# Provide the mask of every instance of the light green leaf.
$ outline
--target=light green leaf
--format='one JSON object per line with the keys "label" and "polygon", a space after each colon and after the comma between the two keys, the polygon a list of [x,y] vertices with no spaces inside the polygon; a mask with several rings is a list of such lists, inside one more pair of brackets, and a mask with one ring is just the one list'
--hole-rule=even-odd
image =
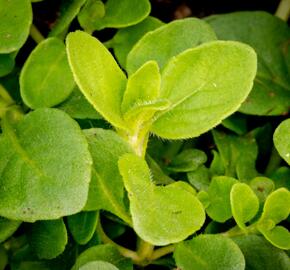
{"label": "light green leaf", "polygon": [[174,253],[174,257],[178,267],[183,270],[190,270],[194,269],[203,270],[245,270],[245,260],[243,255],[241,251],[237,245],[230,239],[219,235],[201,235],[196,237],[191,240],[185,241],[178,244]]}
{"label": "light green leaf", "polygon": [[210,200],[210,204],[207,208],[206,211],[210,218],[211,218],[216,221],[220,222],[224,222],[232,217],[231,207],[230,200],[230,193],[233,185],[238,182],[236,179],[230,177],[222,176],[218,176],[213,178],[210,184],[208,191],[209,198]]}
{"label": "light green leaf", "polygon": [[85,131],[85,134],[89,144],[89,149],[93,158],[93,170],[88,199],[85,210],[96,210],[101,209],[109,211],[121,218],[129,224],[132,222],[123,201],[124,197],[124,186],[118,167],[118,161],[120,157],[126,153],[134,152],[127,143],[113,131],[100,129],[90,129]]}
{"label": "light green leaf", "polygon": [[258,177],[253,178],[249,184],[251,188],[255,193],[261,202],[264,202],[269,194],[275,189],[275,185],[273,181],[270,179],[265,177],[261,177],[262,176]]}
{"label": "light green leaf", "polygon": [[0,77],[6,76],[8,74],[13,70],[15,64],[14,55],[15,54],[0,54]]}
{"label": "light green leaf", "polygon": [[67,231],[64,223],[62,219],[57,219],[59,220],[39,221],[36,222],[31,225],[30,230],[28,234],[28,240],[30,245],[34,251],[40,259],[51,259],[56,257],[63,252],[68,241]]}
{"label": "light green leaf", "polygon": [[285,120],[279,125],[275,131],[273,139],[274,140],[274,144],[279,153],[284,160],[290,165],[290,119],[286,119],[288,120]]}
{"label": "light green leaf", "polygon": [[5,218],[1,217],[0,218],[0,243],[4,242],[7,239],[14,234],[14,232],[18,229],[22,222],[21,221],[9,220]]}
{"label": "light green leaf", "polygon": [[125,92],[123,98],[121,107],[123,114],[140,103],[144,103],[152,101],[157,99],[160,93],[161,75],[160,77],[159,68],[157,62],[153,61],[148,61],[133,74],[129,76]]}
{"label": "light green leaf", "polygon": [[175,182],[164,187],[154,185],[150,178],[150,171],[145,161],[139,157],[132,154],[127,154],[119,159],[119,169],[124,181],[125,187],[128,192],[130,203],[130,211],[132,215],[133,223],[133,227],[136,232],[141,238],[150,243],[156,245],[164,245],[181,241],[199,229],[205,221],[205,214],[202,205],[194,195],[194,191],[189,185],[184,182]]}
{"label": "light green leaf", "polygon": [[0,16],[1,20],[0,29],[0,54],[4,54],[12,52],[17,50],[22,47],[26,40],[29,34],[30,26],[32,22],[32,11],[31,4],[30,0],[9,0],[11,1],[4,0],[0,0]]}
{"label": "light green leaf", "polygon": [[290,210],[290,193],[287,189],[283,188],[279,188],[270,194],[267,198],[265,202],[262,215],[260,221],[263,222],[269,220],[275,225],[284,220],[289,216]]}
{"label": "light green leaf", "polygon": [[118,270],[118,268],[117,268],[113,265],[109,263],[101,261],[93,261],[95,262],[91,262],[86,264],[79,269],[80,270]]}
{"label": "light green leaf", "polygon": [[219,39],[240,41],[248,44],[254,48],[258,56],[258,71],[253,89],[245,103],[241,106],[240,111],[244,113],[262,115],[279,115],[287,112],[289,108],[290,96],[290,77],[286,57],[289,46],[290,31],[287,23],[276,17],[265,12],[256,11],[254,12],[237,12],[228,14],[213,16],[206,19],[214,29]]}
{"label": "light green leaf", "polygon": [[91,166],[92,162],[87,142],[77,123],[64,113],[55,109],[39,109],[28,114],[13,128],[7,119],[2,120],[3,133],[0,137],[0,152],[4,155],[0,160],[0,195],[1,199],[0,210],[0,215],[12,219],[17,219],[31,222],[41,219],[56,219],[62,216],[69,215],[79,212],[84,206],[86,202],[91,174]]}
{"label": "light green leaf", "polygon": [[115,35],[112,40],[108,41],[109,46],[114,49],[114,53],[120,65],[125,69],[127,56],[130,51],[139,39],[143,36],[148,32],[153,30],[163,25],[161,21],[156,18],[148,16],[146,19],[135,25],[121,29],[119,29]]}
{"label": "light green leaf", "polygon": [[259,202],[258,198],[254,192],[247,184],[241,183],[237,183],[233,185],[233,186],[230,193],[230,200],[232,213],[235,220],[238,225],[241,229],[246,229],[245,223],[249,221],[254,218],[257,213],[259,209]]}
{"label": "light green leaf", "polygon": [[75,85],[75,84],[67,59],[65,47],[62,41],[56,38],[49,38],[39,44],[30,55],[25,63],[20,76],[20,87],[22,99],[29,107],[34,109],[44,107],[52,107],[64,101],[71,93]]}
{"label": "light green leaf", "polygon": [[51,37],[60,35],[67,30],[70,24],[77,15],[79,12],[81,8],[85,3],[88,0],[67,0],[65,1],[61,1],[61,3],[60,14],[49,35]]}
{"label": "light green leaf", "polygon": [[113,125],[120,128],[124,127],[124,123],[121,114],[121,103],[127,80],[125,75],[118,66],[113,57],[100,41],[81,31],[68,34],[67,43],[67,49],[69,61],[76,82],[82,92],[88,100],[101,115]]}
{"label": "light green leaf", "polygon": [[92,238],[97,226],[99,216],[99,212],[95,211],[90,211],[92,212],[81,212],[74,215],[68,217],[67,220],[68,227],[74,239],[78,244],[83,245],[88,243],[91,239]]}
{"label": "light green leaf", "polygon": [[212,134],[213,132],[214,142],[215,142],[220,154],[220,158],[222,159],[223,166],[225,170],[224,174],[228,176],[235,177],[242,181],[249,182],[253,178],[258,175],[255,167],[258,153],[258,147],[255,138],[252,136],[247,135],[243,136],[237,136],[223,133],[213,129]]}
{"label": "light green leaf", "polygon": [[79,268],[85,265],[90,262],[97,261],[104,261],[112,264],[121,270],[133,270],[133,266],[131,260],[122,256],[118,251],[116,247],[115,247],[111,245],[108,244],[104,245],[98,245],[87,249],[82,253],[80,254],[71,270],[79,270]]}
{"label": "light green leaf", "polygon": [[167,110],[156,115],[157,120],[153,123],[152,132],[163,138],[174,139],[180,139],[192,137],[196,137],[212,128],[218,124],[225,118],[237,110],[240,105],[245,99],[251,90],[256,71],[256,56],[254,51],[248,46],[240,43],[227,41],[215,41],[190,49],[171,59],[165,68],[162,74],[162,81],[160,93],[160,98],[166,98],[171,102],[171,106]]}
{"label": "light green leaf", "polygon": [[245,257],[246,263],[246,269],[257,270],[272,270],[276,269],[283,270],[289,270],[290,266],[290,262],[289,258],[285,252],[270,245],[263,237],[255,235],[247,235],[243,236],[231,238],[238,244]]}
{"label": "light green leaf", "polygon": [[171,171],[176,172],[186,172],[195,171],[199,166],[203,164],[207,161],[207,157],[205,153],[203,151],[196,149],[186,149],[174,157],[167,168]]}
{"label": "light green leaf", "polygon": [[87,100],[84,96],[80,91],[77,86],[76,86],[69,97],[62,103],[56,108],[63,110],[73,118],[80,119],[101,119],[101,116]]}
{"label": "light green leaf", "polygon": [[265,238],[272,244],[277,247],[281,249],[289,250],[290,248],[290,235],[289,231],[285,228],[281,226],[276,226],[270,230],[266,229],[261,226],[258,226],[258,228]]}
{"label": "light green leaf", "polygon": [[150,2],[147,0],[109,0],[104,4],[99,0],[95,1],[91,0],[88,0],[86,4],[79,14],[78,19],[81,25],[86,31],[91,32],[95,30],[100,30],[106,28],[121,28],[126,27],[137,24],[143,20],[149,15],[150,11]]}
{"label": "light green leaf", "polygon": [[162,70],[167,62],[172,58],[185,50],[196,46],[202,43],[214,40],[216,39],[216,35],[212,30],[207,23],[195,18],[189,18],[187,19],[174,21],[146,34],[137,42],[128,55],[126,68],[128,73],[131,74],[134,72],[147,61],[152,60],[157,61],[160,68]]}

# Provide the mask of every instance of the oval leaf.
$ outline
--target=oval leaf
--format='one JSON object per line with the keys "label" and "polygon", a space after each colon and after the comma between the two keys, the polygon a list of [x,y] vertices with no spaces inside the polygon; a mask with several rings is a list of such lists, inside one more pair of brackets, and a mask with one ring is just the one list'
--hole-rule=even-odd
{"label": "oval leaf", "polygon": [[44,107],[52,107],[64,101],[70,94],[74,88],[75,84],[67,59],[65,47],[62,41],[56,38],[49,38],[39,44],[30,55],[25,63],[20,75],[20,87],[22,99],[29,107],[34,109]]}
{"label": "oval leaf", "polygon": [[30,0],[9,0],[11,1],[4,0],[0,0],[0,16],[1,20],[0,29],[0,54],[13,52],[17,50],[22,47],[26,40],[29,34],[30,26],[32,22],[32,9]]}
{"label": "oval leaf", "polygon": [[80,268],[78,269],[81,270],[118,270],[118,268],[117,268],[113,265],[107,262],[97,261],[93,261],[95,262],[91,262],[86,264]]}
{"label": "oval leaf", "polygon": [[162,74],[162,81],[160,93],[160,98],[168,99],[172,104],[167,110],[156,115],[157,120],[153,123],[152,132],[163,138],[174,139],[180,139],[196,137],[212,128],[218,124],[225,118],[237,110],[250,92],[256,72],[256,57],[255,53],[249,46],[235,42],[218,41],[208,43],[186,51],[175,57],[167,64]]}
{"label": "oval leaf", "polygon": [[3,133],[0,137],[0,151],[5,158],[0,158],[0,195],[1,199],[0,210],[0,215],[12,219],[18,219],[31,222],[42,219],[56,219],[62,216],[73,214],[80,211],[84,206],[86,202],[91,174],[91,166],[92,162],[87,143],[85,138],[76,122],[71,119],[67,114],[55,109],[39,109],[28,114],[13,128],[7,120],[2,122]]}
{"label": "oval leaf", "polygon": [[99,216],[99,212],[95,211],[92,211],[88,212],[81,212],[71,216],[67,217],[68,227],[74,239],[78,244],[83,245],[89,242],[93,236],[96,230],[97,225]]}
{"label": "oval leaf", "polygon": [[43,221],[38,221],[31,225],[30,230],[28,234],[28,240],[30,245],[34,251],[40,259],[51,259],[56,257],[61,254],[64,250],[67,243],[68,239],[66,228],[64,223],[62,219],[57,220]]}
{"label": "oval leaf", "polygon": [[173,57],[185,50],[196,46],[202,43],[217,39],[214,33],[207,23],[195,18],[189,18],[187,19],[174,21],[144,35],[135,45],[128,55],[126,68],[128,73],[131,74],[134,72],[147,61],[152,60],[157,61],[160,68],[162,70],[167,62]]}
{"label": "oval leaf", "polygon": [[102,116],[116,127],[124,127],[121,111],[121,103],[127,80],[125,75],[118,66],[113,57],[100,41],[86,33],[79,31],[68,34],[67,43],[67,49],[69,61],[75,79],[80,89],[87,99]]}
{"label": "oval leaf", "polygon": [[183,270],[190,270],[194,269],[203,270],[245,270],[245,262],[244,257],[241,251],[237,245],[230,239],[222,236],[216,235],[201,235],[196,237],[191,240],[182,242],[183,243],[178,244],[174,253],[174,257],[178,267]]}
{"label": "oval leaf", "polygon": [[141,238],[150,243],[156,245],[164,245],[181,241],[202,227],[205,220],[205,214],[202,205],[194,194],[194,190],[187,184],[183,182],[176,182],[163,187],[154,185],[150,178],[150,171],[145,161],[139,157],[132,154],[127,154],[119,159],[119,167],[130,201],[130,211],[132,215],[134,229]]}
{"label": "oval leaf", "polygon": [[286,119],[288,120],[285,120],[279,125],[275,131],[273,139],[274,140],[274,144],[279,153],[284,160],[290,165],[290,119]]}
{"label": "oval leaf", "polygon": [[235,183],[231,189],[230,196],[231,208],[233,216],[238,225],[241,229],[246,229],[245,223],[249,221],[253,218],[254,218],[257,213],[259,209],[259,200],[255,193],[254,192],[247,184],[241,183]]}
{"label": "oval leaf", "polygon": [[285,228],[281,226],[277,226],[270,230],[264,229],[264,228],[260,226],[258,227],[260,231],[269,242],[275,246],[281,249],[289,250],[290,248],[290,235],[289,231]]}

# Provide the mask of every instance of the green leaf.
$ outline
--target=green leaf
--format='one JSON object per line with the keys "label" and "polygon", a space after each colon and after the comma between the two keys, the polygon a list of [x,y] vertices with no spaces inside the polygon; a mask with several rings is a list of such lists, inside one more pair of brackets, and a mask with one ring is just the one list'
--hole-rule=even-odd
{"label": "green leaf", "polygon": [[205,153],[203,151],[196,149],[186,149],[176,156],[173,159],[167,168],[171,171],[176,172],[186,172],[195,171],[199,166],[203,164],[207,161],[207,157]]}
{"label": "green leaf", "polygon": [[269,220],[275,225],[284,220],[289,216],[290,210],[290,193],[287,189],[283,188],[279,188],[270,194],[267,198],[265,202],[262,215],[260,219],[261,223],[262,222]]}
{"label": "green leaf", "polygon": [[150,171],[145,161],[139,157],[132,154],[126,154],[119,159],[119,169],[124,181],[125,187],[128,192],[130,203],[130,211],[132,215],[133,223],[133,227],[136,232],[141,238],[150,243],[156,245],[164,245],[181,241],[199,229],[205,221],[205,214],[202,205],[194,195],[194,191],[189,185],[184,182],[175,182],[164,187],[154,185],[150,178]]}
{"label": "green leaf", "polygon": [[273,139],[274,140],[274,144],[280,155],[290,166],[290,119],[286,119],[288,120],[285,120],[279,125],[275,131]]}
{"label": "green leaf", "polygon": [[264,202],[269,194],[275,189],[275,185],[273,181],[270,179],[265,177],[261,177],[262,176],[258,177],[253,178],[249,184],[251,188],[255,193],[261,202]]}
{"label": "green leaf", "polygon": [[61,2],[60,14],[50,33],[49,32],[49,37],[58,36],[62,34],[66,31],[73,20],[76,17],[80,10],[87,0],[66,0]]}
{"label": "green leaf", "polygon": [[271,176],[271,179],[273,179],[276,188],[283,187],[288,188],[286,189],[290,190],[290,180],[289,182],[290,176],[290,168],[285,166],[286,167],[281,167],[276,170]]}
{"label": "green leaf", "polygon": [[122,256],[118,251],[116,247],[115,247],[111,245],[107,244],[105,245],[100,245],[92,247],[87,249],[82,253],[80,254],[71,270],[79,270],[79,268],[85,265],[90,262],[97,261],[104,261],[112,264],[121,270],[133,270],[133,266],[131,260]]}
{"label": "green leaf", "polygon": [[91,262],[86,264],[79,269],[80,270],[118,270],[118,268],[117,268],[113,265],[109,263],[100,261],[93,261],[95,262]]}
{"label": "green leaf", "polygon": [[257,226],[259,230],[268,241],[275,246],[281,249],[289,250],[290,248],[290,235],[289,231],[285,228],[281,226],[277,226],[273,228],[270,230],[266,229],[261,226]]}
{"label": "green leaf", "polygon": [[224,222],[232,217],[231,207],[230,200],[230,193],[233,185],[238,182],[236,179],[230,177],[222,176],[215,176],[217,177],[213,177],[208,190],[209,200],[210,198],[210,204],[207,208],[206,211],[210,218],[211,218],[216,221],[220,222]]}
{"label": "green leaf", "polygon": [[67,49],[69,61],[75,80],[83,94],[99,113],[107,120],[115,126],[120,128],[124,127],[124,122],[121,115],[121,103],[127,80],[125,75],[118,66],[113,57],[100,41],[81,31],[68,34],[67,43]]}
{"label": "green leaf", "polygon": [[214,141],[219,151],[222,162],[225,169],[225,175],[233,177],[237,177],[241,181],[249,182],[253,178],[258,175],[255,167],[258,153],[258,147],[256,141],[253,137],[248,135],[244,136],[237,136],[223,133],[213,129],[212,134],[213,132]]}
{"label": "green leaf", "polygon": [[253,235],[246,235],[232,238],[238,245],[243,253],[245,257],[246,263],[246,269],[253,270],[272,270],[276,269],[283,270],[288,270],[290,266],[290,262],[289,258],[286,253],[281,250],[276,248],[271,245],[265,240],[261,236]]}
{"label": "green leaf", "polygon": [[62,219],[57,219],[59,220],[39,221],[36,222],[31,225],[30,230],[28,234],[28,240],[30,245],[36,254],[40,259],[51,259],[56,257],[61,254],[64,250],[67,243],[68,239],[66,228],[64,223]]}
{"label": "green leaf", "polygon": [[0,218],[0,243],[4,242],[7,239],[14,234],[14,232],[18,229],[22,222],[21,221],[9,220],[5,218],[1,217]]}
{"label": "green leaf", "polygon": [[87,143],[85,138],[76,122],[71,119],[67,114],[55,109],[39,109],[28,114],[13,128],[7,119],[4,119],[2,123],[3,133],[0,137],[0,152],[4,155],[0,160],[0,195],[1,199],[0,210],[0,215],[12,219],[17,219],[31,222],[41,219],[56,219],[62,216],[69,215],[79,212],[84,206],[86,202],[91,174],[91,166],[92,162]]}
{"label": "green leaf", "polygon": [[148,61],[133,74],[129,76],[125,92],[123,98],[121,107],[123,114],[140,103],[144,103],[152,101],[157,99],[160,93],[161,75],[160,77],[159,68],[157,62],[153,61]]}
{"label": "green leaf", "polygon": [[114,53],[120,65],[125,69],[127,56],[130,51],[140,38],[144,36],[148,32],[153,30],[163,25],[161,21],[156,18],[148,16],[146,19],[135,25],[121,29],[119,29],[115,35],[112,40],[108,41],[109,46],[114,49]]}
{"label": "green leaf", "polygon": [[0,270],[5,270],[6,265],[7,267],[8,261],[8,255],[6,249],[2,246],[0,244]]}
{"label": "green leaf", "polygon": [[106,28],[121,28],[126,27],[137,24],[143,20],[149,15],[150,11],[150,2],[147,0],[109,0],[104,4],[99,0],[95,1],[91,0],[88,0],[86,4],[79,14],[78,19],[82,27],[88,32],[92,32],[95,30],[100,30]]}
{"label": "green leaf", "polygon": [[246,118],[242,115],[238,114],[234,114],[223,120],[221,124],[228,129],[234,132],[238,135],[242,135],[246,133],[247,129],[247,123]]}
{"label": "green leaf", "polygon": [[90,211],[92,212],[81,212],[74,215],[68,217],[67,219],[69,231],[70,231],[74,239],[78,244],[83,245],[88,243],[91,239],[92,238],[97,226],[99,216],[99,212],[95,211]]}
{"label": "green leaf", "polygon": [[64,101],[71,93],[75,85],[75,84],[67,59],[65,47],[62,41],[56,38],[49,38],[39,44],[30,55],[25,63],[20,75],[20,87],[22,99],[29,107],[34,109],[44,107],[52,107]]}
{"label": "green leaf", "polygon": [[169,23],[157,29],[146,34],[137,42],[128,55],[126,68],[128,73],[131,74],[134,72],[147,61],[152,60],[157,61],[160,68],[162,70],[167,62],[172,58],[185,50],[196,46],[202,43],[214,40],[216,39],[216,35],[212,30],[207,23],[195,18],[188,18],[190,19],[179,20]]}
{"label": "green leaf", "polygon": [[30,27],[32,22],[32,11],[31,4],[30,0],[13,0],[9,1],[5,0],[0,0],[0,16],[1,20],[0,29],[0,54],[4,54],[12,52],[17,50],[21,48],[25,42],[29,34]]}
{"label": "green leaf", "polygon": [[75,87],[71,94],[64,102],[60,104],[57,108],[63,110],[73,118],[80,119],[101,119],[100,115],[87,100],[77,87]]}
{"label": "green leaf", "polygon": [[203,165],[201,165],[194,171],[187,173],[187,177],[190,184],[194,186],[197,190],[207,190],[210,183],[210,172],[208,168],[207,168]]}
{"label": "green leaf", "polygon": [[214,41],[188,50],[173,58],[169,61],[162,74],[162,83],[160,93],[160,98],[168,99],[172,104],[167,110],[156,115],[157,120],[153,123],[152,132],[163,138],[174,139],[181,139],[185,138],[196,137],[212,128],[218,124],[225,118],[237,110],[240,105],[245,99],[251,90],[256,71],[256,56],[254,51],[248,46],[240,43],[227,41]]}
{"label": "green leaf", "polygon": [[11,54],[0,54],[0,77],[6,76],[8,74],[13,70],[15,63],[14,57],[15,59],[15,57],[13,53]]}
{"label": "green leaf", "polygon": [[241,106],[240,111],[244,113],[262,115],[279,115],[287,112],[290,100],[290,80],[289,71],[287,65],[286,55],[289,48],[290,31],[287,23],[272,15],[265,12],[256,11],[254,12],[238,12],[227,14],[214,16],[207,18],[207,22],[213,27],[219,39],[240,41],[248,44],[254,48],[258,56],[258,71],[253,89],[245,103]]}
{"label": "green leaf", "polygon": [[230,196],[231,208],[233,216],[236,222],[241,229],[246,229],[245,223],[249,221],[254,218],[257,213],[259,209],[259,202],[258,198],[254,192],[247,184],[241,183],[235,183],[231,189]]}
{"label": "green leaf", "polygon": [[184,270],[190,270],[194,269],[203,270],[245,270],[245,260],[243,255],[241,251],[237,245],[230,239],[219,235],[201,235],[190,240],[179,243],[176,248],[174,253],[174,257],[178,267]]}
{"label": "green leaf", "polygon": [[85,210],[96,210],[101,209],[109,211],[121,218],[129,224],[131,223],[131,219],[124,204],[124,185],[118,167],[118,161],[120,157],[126,153],[130,153],[133,151],[127,143],[113,131],[100,129],[91,129],[84,131],[89,144],[89,149],[93,158],[93,170],[88,199]]}

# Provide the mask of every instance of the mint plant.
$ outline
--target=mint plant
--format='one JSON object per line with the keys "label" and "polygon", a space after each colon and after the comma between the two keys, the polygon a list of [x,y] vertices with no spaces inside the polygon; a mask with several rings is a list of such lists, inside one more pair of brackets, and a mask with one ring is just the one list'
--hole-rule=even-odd
{"label": "mint plant", "polygon": [[[32,4],[29,0],[4,2],[0,0],[0,59],[0,270],[50,269],[93,270],[173,269],[192,270],[289,269],[290,234],[287,228],[290,210],[289,176],[290,134],[289,120],[285,118],[289,104],[289,84],[288,51],[289,27],[280,19],[264,12],[242,12],[212,16],[204,19],[190,18],[164,23],[150,15],[150,1],[94,1],[90,0],[62,1],[58,17],[45,36],[32,24]],[[17,60],[29,35],[37,43],[22,64]],[[257,125],[252,114],[276,117],[274,121]],[[99,31],[114,27],[117,31],[104,41]]]}

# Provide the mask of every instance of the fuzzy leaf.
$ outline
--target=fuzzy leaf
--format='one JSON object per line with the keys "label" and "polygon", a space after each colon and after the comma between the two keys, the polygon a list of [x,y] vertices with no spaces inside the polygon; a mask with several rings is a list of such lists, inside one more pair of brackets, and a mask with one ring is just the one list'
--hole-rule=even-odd
{"label": "fuzzy leaf", "polygon": [[160,68],[162,70],[167,62],[172,58],[185,50],[196,46],[202,43],[214,40],[216,39],[216,35],[212,30],[207,23],[195,18],[188,18],[190,19],[179,20],[172,22],[146,34],[137,42],[128,55],[126,68],[128,73],[131,74],[134,72],[147,61],[152,60],[157,61]]}
{"label": "fuzzy leaf", "polygon": [[115,266],[109,263],[101,261],[96,261],[88,263],[83,266],[78,269],[80,270],[119,270]]}
{"label": "fuzzy leaf", "polygon": [[5,218],[1,217],[0,218],[0,243],[4,242],[7,239],[14,234],[14,232],[18,229],[22,222],[21,221],[9,220]]}
{"label": "fuzzy leaf", "polygon": [[258,177],[253,178],[249,184],[251,188],[255,193],[261,202],[264,202],[269,194],[275,189],[275,185],[273,181],[270,179],[265,177],[261,177],[262,176]]}
{"label": "fuzzy leaf", "polygon": [[187,173],[187,177],[190,184],[194,186],[196,189],[201,190],[207,190],[209,186],[210,182],[210,172],[208,168],[207,168],[203,165],[201,165],[194,171]]}
{"label": "fuzzy leaf", "polygon": [[135,25],[121,29],[119,29],[113,39],[109,41],[109,46],[113,48],[115,56],[122,67],[125,68],[126,66],[126,62],[127,56],[130,51],[139,39],[143,36],[148,32],[153,30],[163,25],[161,21],[156,18],[148,16],[146,19]]}
{"label": "fuzzy leaf", "polygon": [[275,246],[281,249],[289,250],[290,248],[290,235],[289,231],[285,228],[281,226],[276,226],[270,230],[263,228],[263,226],[259,226],[258,228],[259,230],[268,241]]}
{"label": "fuzzy leaf", "polygon": [[290,81],[289,70],[287,66],[287,54],[289,50],[289,45],[290,31],[288,25],[279,18],[268,13],[259,11],[253,12],[235,12],[235,13],[212,16],[206,19],[209,24],[213,27],[219,39],[226,40],[234,40],[246,43],[254,48],[258,56],[258,70],[253,89],[245,103],[241,106],[240,111],[244,113],[262,115],[279,115],[287,112],[289,108],[290,98]]}
{"label": "fuzzy leaf", "polygon": [[52,107],[64,101],[71,93],[75,85],[75,84],[67,59],[65,47],[62,41],[56,38],[49,38],[39,44],[30,55],[25,63],[20,75],[20,87],[22,99],[29,107],[34,109],[44,107]]}
{"label": "fuzzy leaf", "polygon": [[67,219],[68,227],[74,239],[78,244],[83,245],[90,241],[93,236],[94,232],[96,231],[96,227],[98,222],[99,214],[100,213],[96,211],[93,211],[89,212],[81,212],[74,215],[68,217]]}
{"label": "fuzzy leaf", "polygon": [[259,202],[258,198],[254,192],[247,184],[241,183],[235,183],[231,189],[230,196],[231,208],[233,216],[238,225],[241,229],[246,229],[245,223],[249,221],[253,218],[254,218],[257,213],[259,209]]}
{"label": "fuzzy leaf", "polygon": [[28,234],[28,240],[30,245],[34,251],[40,259],[51,259],[56,257],[61,254],[64,250],[67,243],[68,239],[66,228],[64,223],[62,219],[57,220],[38,221],[31,225],[30,230]]}
{"label": "fuzzy leaf", "polygon": [[189,185],[184,182],[176,182],[163,187],[154,185],[150,178],[150,171],[145,161],[139,157],[132,154],[127,154],[119,159],[119,167],[130,201],[130,211],[132,215],[134,229],[141,238],[150,243],[157,245],[164,245],[181,241],[199,229],[205,221],[205,214],[202,205],[194,195],[194,191]]}
{"label": "fuzzy leaf", "polygon": [[92,162],[85,137],[76,122],[71,119],[67,114],[55,109],[39,109],[28,114],[13,128],[6,118],[2,123],[3,133],[0,137],[0,152],[4,155],[0,160],[0,195],[1,199],[0,210],[0,215],[9,218],[22,220],[31,222],[41,219],[56,219],[62,216],[73,214],[80,211],[84,206],[86,202],[91,174],[91,166]]}
{"label": "fuzzy leaf", "polygon": [[218,124],[225,118],[237,110],[240,105],[245,99],[251,90],[256,71],[256,56],[254,51],[248,46],[240,43],[227,41],[215,41],[190,49],[171,59],[165,68],[162,74],[162,81],[160,93],[160,98],[168,99],[172,104],[167,110],[156,115],[157,120],[153,123],[152,132],[163,138],[174,139],[180,139],[192,137],[196,137],[212,128]]}
{"label": "fuzzy leaf", "polygon": [[123,201],[124,197],[124,185],[118,169],[118,161],[120,157],[126,153],[130,153],[133,151],[126,142],[113,131],[100,129],[90,129],[85,131],[85,134],[89,144],[89,149],[93,158],[93,170],[88,199],[85,210],[94,210],[103,209],[111,212],[130,224],[131,220]]}
{"label": "fuzzy leaf", "polygon": [[232,217],[231,207],[230,200],[230,194],[232,187],[236,182],[237,184],[237,180],[233,178],[224,176],[218,176],[213,178],[210,184],[208,191],[209,199],[210,199],[210,203],[206,210],[207,214],[214,220],[220,222],[224,222],[230,218]]}
{"label": "fuzzy leaf", "polygon": [[145,19],[149,15],[150,11],[150,2],[147,0],[108,0],[104,5],[101,0],[95,1],[89,0],[79,14],[78,19],[82,27],[87,31],[92,32],[95,30],[100,30],[106,28],[121,28],[130,26],[138,23]]}
{"label": "fuzzy leaf", "polygon": [[111,245],[107,244],[105,245],[98,245],[87,249],[82,253],[80,254],[71,270],[79,270],[79,268],[85,265],[90,262],[97,261],[104,261],[112,264],[121,270],[133,270],[133,266],[131,261],[127,258],[123,257],[118,251],[116,247],[115,247]]}
{"label": "fuzzy leaf", "polygon": [[279,125],[275,131],[273,139],[274,140],[274,144],[279,153],[284,160],[290,165],[290,119],[286,119],[288,120],[285,120]]}
{"label": "fuzzy leaf", "polygon": [[219,235],[201,235],[190,240],[182,242],[178,244],[174,253],[174,257],[178,267],[183,270],[190,270],[194,269],[203,270],[245,270],[245,260],[243,255],[241,251],[237,245],[230,239]]}
{"label": "fuzzy leaf", "polygon": [[1,20],[0,29],[0,54],[10,53],[17,50],[21,48],[25,42],[29,34],[30,27],[32,22],[32,9],[30,0],[9,0],[11,1],[4,0],[0,0],[0,16]]}
{"label": "fuzzy leaf", "polygon": [[125,75],[115,61],[113,57],[100,41],[86,33],[79,31],[68,34],[67,41],[67,49],[69,61],[76,82],[82,92],[88,100],[101,115],[113,125],[120,128],[124,127],[124,123],[121,114],[121,103],[127,80]]}

